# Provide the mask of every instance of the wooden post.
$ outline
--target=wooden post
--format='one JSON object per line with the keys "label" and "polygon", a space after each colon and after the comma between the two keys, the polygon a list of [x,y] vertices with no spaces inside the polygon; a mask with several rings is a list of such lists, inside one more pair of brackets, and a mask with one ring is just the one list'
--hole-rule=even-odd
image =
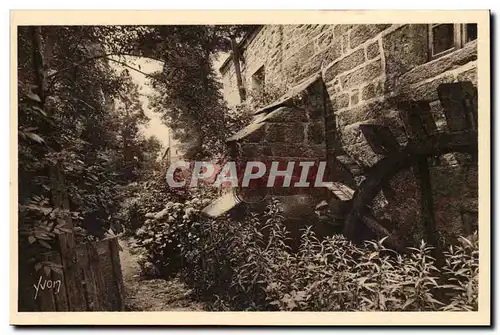
{"label": "wooden post", "polygon": [[[56,283],[60,283],[56,291],[54,291],[54,298],[57,311],[69,311],[68,300],[65,286],[66,282],[64,276],[64,271],[62,268],[62,275],[54,271],[51,272],[52,280]],[[53,252],[48,255],[48,260],[58,265],[62,265],[61,258],[59,254],[55,252]]]}
{"label": "wooden post", "polygon": [[63,233],[59,235],[59,247],[61,255],[61,263],[62,263],[65,275],[65,285],[67,289],[67,293],[69,309],[71,311],[86,311],[86,301],[82,282],[83,280],[78,263],[78,260],[76,252],[74,237],[73,233]]}
{"label": "wooden post", "polygon": [[[420,190],[421,212],[421,220],[425,235],[425,240],[434,247],[433,252],[433,256],[436,260],[437,265],[441,265],[442,257],[441,247],[438,238],[434,212],[434,208],[431,183],[430,178],[429,165],[427,159],[427,155],[419,155],[414,166],[415,176],[418,181]],[[430,107],[428,101],[404,101],[399,104],[399,108],[402,109],[400,115],[402,119],[409,138],[409,145],[414,145],[426,141],[429,137],[435,133],[437,128],[430,112]]]}
{"label": "wooden post", "polygon": [[120,260],[119,253],[119,245],[118,238],[114,238],[107,240],[109,241],[110,259],[112,264],[113,272],[113,276],[116,286],[118,290],[118,295],[119,311],[125,311],[124,296],[124,286]]}
{"label": "wooden post", "polygon": [[232,58],[236,76],[238,89],[239,92],[240,102],[244,102],[246,99],[246,93],[245,88],[243,84],[241,73],[240,64],[240,56],[238,47],[234,36],[231,36],[231,38]]}
{"label": "wooden post", "polygon": [[34,297],[35,292],[34,285],[36,285],[38,280],[37,275],[37,271],[35,271],[34,264],[25,262],[19,262],[18,277],[18,312],[31,312],[37,310],[36,301]]}
{"label": "wooden post", "polygon": [[94,274],[92,270],[92,264],[89,257],[86,244],[80,244],[77,249],[78,265],[80,269],[82,276],[84,292],[86,300],[86,310],[91,311],[97,311],[99,307],[99,292],[97,291],[95,282],[96,282]]}
{"label": "wooden post", "polygon": [[94,242],[88,242],[86,245],[91,274],[94,280],[95,288],[96,293],[97,291],[97,298],[95,302],[95,306],[93,310],[100,311],[106,311],[105,301],[106,303],[106,298],[104,293],[106,293],[104,280],[102,275],[102,271],[101,267],[96,243]]}
{"label": "wooden post", "polygon": [[[50,273],[47,276],[42,270],[35,274],[38,276],[36,281],[39,286],[44,288],[39,288],[37,294],[37,305],[40,311],[45,312],[45,311],[52,312],[57,311],[56,304],[54,297],[54,291],[51,285],[50,289],[47,283],[52,283],[52,279]],[[42,258],[45,261],[49,260],[48,255],[43,255]]]}
{"label": "wooden post", "polygon": [[421,213],[421,220],[425,235],[425,240],[435,248],[432,253],[437,265],[441,265],[442,261],[442,253],[441,248],[437,234],[436,222],[435,221],[432,188],[428,163],[426,156],[420,156],[415,165],[415,174],[419,183],[420,191]]}

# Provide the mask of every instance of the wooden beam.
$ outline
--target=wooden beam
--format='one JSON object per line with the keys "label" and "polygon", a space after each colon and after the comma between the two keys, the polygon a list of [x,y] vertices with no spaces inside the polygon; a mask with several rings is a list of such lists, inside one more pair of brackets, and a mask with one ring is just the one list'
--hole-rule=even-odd
{"label": "wooden beam", "polygon": [[349,202],[353,198],[355,191],[350,188],[350,187],[339,182],[326,182],[325,187],[339,200],[345,202]]}
{"label": "wooden beam", "polygon": [[359,176],[363,174],[363,168],[356,163],[350,156],[346,155],[341,155],[335,157],[338,162],[354,177]]}
{"label": "wooden beam", "polygon": [[88,242],[84,245],[87,248],[88,258],[94,280],[96,291],[98,295],[94,311],[95,310],[102,311],[106,311],[106,307],[104,303],[106,302],[106,295],[103,293],[107,293],[103,277],[102,269],[100,264],[99,255],[97,250],[97,246],[96,242]]}
{"label": "wooden beam", "polygon": [[377,154],[382,155],[387,155],[399,151],[400,146],[396,138],[392,133],[389,127],[383,125],[365,124],[360,125],[360,129],[363,135],[373,151]]}
{"label": "wooden beam", "polygon": [[[397,153],[384,157],[372,167],[366,171],[366,179],[361,183],[352,200],[352,209],[345,221],[344,234],[348,239],[354,240],[358,239],[356,235],[361,231],[362,218],[368,211],[367,206],[371,204],[378,193],[389,185],[390,179],[400,171],[419,164],[417,161],[423,157],[436,155],[449,152],[459,152],[472,153],[477,152],[477,131],[469,131],[450,134],[436,134],[422,141],[413,141]],[[418,166],[418,172],[422,171],[424,184],[422,193],[425,203],[422,209],[427,213],[433,210],[432,196],[430,186],[430,178],[426,161]],[[432,215],[428,231],[432,238],[436,238],[434,217]]]}
{"label": "wooden beam", "polygon": [[246,99],[246,92],[242,79],[240,65],[240,58],[239,49],[237,44],[236,39],[233,35],[231,37],[232,58],[236,76],[238,89],[240,100],[240,102],[244,102]]}
{"label": "wooden beam", "polygon": [[442,264],[442,251],[438,237],[435,219],[433,197],[432,192],[432,188],[428,163],[426,156],[419,156],[416,161],[415,166],[415,174],[419,183],[420,193],[421,213],[421,222],[424,229],[425,241],[435,248],[432,253],[438,265]]}
{"label": "wooden beam", "polygon": [[444,110],[444,112],[449,130],[453,132],[455,131],[468,130],[477,130],[477,100],[476,91],[472,83],[467,81],[468,82],[448,83],[439,85],[438,90],[438,95]]}
{"label": "wooden beam", "polygon": [[447,133],[440,133],[428,138],[423,139],[419,141],[413,141],[409,143],[407,147],[413,154],[420,155],[425,155],[429,156],[458,151],[461,152],[477,151],[478,139],[478,135],[477,131],[459,131],[461,132]]}
{"label": "wooden beam", "polygon": [[414,138],[418,140],[429,137],[435,133],[437,129],[437,127],[430,112],[430,104],[426,101],[404,101],[397,104],[400,111],[400,116],[403,122],[407,134],[409,138]]}

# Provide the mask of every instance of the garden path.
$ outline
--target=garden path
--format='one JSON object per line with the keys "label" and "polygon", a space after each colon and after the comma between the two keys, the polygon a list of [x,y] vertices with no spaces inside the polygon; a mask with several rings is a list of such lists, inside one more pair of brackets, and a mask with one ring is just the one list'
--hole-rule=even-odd
{"label": "garden path", "polygon": [[120,239],[120,245],[123,249],[120,253],[120,258],[125,289],[126,310],[131,311],[203,311],[203,304],[193,301],[190,297],[190,290],[177,278],[169,280],[161,279],[149,279],[141,278],[139,265],[137,261],[139,255],[134,253],[130,246],[134,243],[133,239]]}

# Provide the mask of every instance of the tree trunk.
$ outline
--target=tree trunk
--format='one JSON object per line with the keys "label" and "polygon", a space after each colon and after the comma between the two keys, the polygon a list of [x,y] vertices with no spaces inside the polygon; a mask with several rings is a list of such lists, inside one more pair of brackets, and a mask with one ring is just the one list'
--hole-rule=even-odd
{"label": "tree trunk", "polygon": [[[46,109],[45,103],[47,94],[47,68],[44,59],[44,51],[42,37],[42,30],[40,26],[32,27],[33,57],[33,62],[38,94],[40,99],[40,108],[45,111],[49,117],[52,116],[52,111]],[[63,217],[58,219],[58,223],[64,223],[69,227],[73,228],[72,218],[69,214],[69,199],[66,192],[63,173],[59,163],[55,163],[57,164],[49,167],[49,176],[51,183],[52,200],[54,208],[62,209]]]}

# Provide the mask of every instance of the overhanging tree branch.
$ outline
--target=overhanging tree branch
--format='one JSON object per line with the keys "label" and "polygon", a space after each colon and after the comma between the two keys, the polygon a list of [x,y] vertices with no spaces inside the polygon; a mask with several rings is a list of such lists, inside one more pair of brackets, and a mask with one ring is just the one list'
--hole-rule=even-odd
{"label": "overhanging tree branch", "polygon": [[[109,54],[104,54],[92,57],[90,57],[82,61],[52,73],[47,76],[47,78],[51,78],[56,76],[62,73],[83,65],[88,63],[94,61],[105,58],[112,61],[119,62],[119,61],[113,59],[108,57],[119,56],[127,56],[131,57],[144,58],[153,60],[158,61],[163,63],[164,61],[154,58],[141,55],[128,54],[122,53],[116,54],[118,53],[113,53]],[[140,73],[142,71],[136,70]]]}
{"label": "overhanging tree branch", "polygon": [[108,60],[116,63],[121,65],[125,67],[133,70],[144,75],[144,76],[152,78],[156,80],[163,81],[163,80],[153,75],[154,74],[149,74],[142,71],[127,64],[127,63],[111,58],[105,58]]}

